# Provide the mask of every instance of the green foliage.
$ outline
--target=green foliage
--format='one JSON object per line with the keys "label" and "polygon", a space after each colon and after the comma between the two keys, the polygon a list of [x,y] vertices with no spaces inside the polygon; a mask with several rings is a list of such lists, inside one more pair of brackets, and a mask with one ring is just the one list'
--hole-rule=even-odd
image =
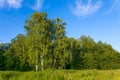
{"label": "green foliage", "polygon": [[6,66],[5,62],[6,60],[5,51],[9,48],[9,44],[5,44],[1,43],[0,46],[0,70],[5,70],[5,64]]}
{"label": "green foliage", "polygon": [[40,12],[34,12],[26,21],[24,27],[26,31],[26,33],[25,35],[21,34],[18,34],[14,39],[13,38],[9,44],[0,44],[0,70],[5,70],[24,71],[29,71],[33,70],[39,71],[45,69],[92,69],[116,69],[120,69],[120,53],[113,49],[112,46],[106,43],[101,42],[101,41],[96,42],[89,36],[82,35],[79,39],[69,38],[64,34],[66,34],[65,29],[66,23],[64,22],[59,18],[53,19],[53,20],[48,18],[46,13]]}

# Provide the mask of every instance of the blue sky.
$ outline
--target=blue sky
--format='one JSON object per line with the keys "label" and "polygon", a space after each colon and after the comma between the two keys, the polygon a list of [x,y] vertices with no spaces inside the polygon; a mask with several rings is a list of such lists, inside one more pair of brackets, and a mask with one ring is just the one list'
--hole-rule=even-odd
{"label": "blue sky", "polygon": [[0,42],[5,42],[3,43],[9,42],[14,38],[20,33],[25,34],[24,26],[25,22],[26,19],[29,18],[30,14],[31,14],[36,10],[40,12],[47,12],[49,18],[53,19],[57,17],[61,18],[61,19],[67,23],[66,28],[66,35],[70,37],[73,37],[77,39],[80,38],[81,35],[88,35],[92,37],[96,42],[100,40],[107,43],[111,44],[113,47],[115,49],[120,52],[120,35],[119,37],[120,31],[120,0],[0,0]]}

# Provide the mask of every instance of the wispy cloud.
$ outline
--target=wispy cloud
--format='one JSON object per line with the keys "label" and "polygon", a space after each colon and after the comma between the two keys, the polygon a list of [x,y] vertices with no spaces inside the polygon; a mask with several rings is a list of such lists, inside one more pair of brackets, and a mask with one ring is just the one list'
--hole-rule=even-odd
{"label": "wispy cloud", "polygon": [[18,9],[19,8],[21,7],[22,0],[7,0],[7,4],[8,2],[9,7]]}
{"label": "wispy cloud", "polygon": [[78,16],[85,16],[92,15],[93,14],[101,8],[102,4],[103,3],[99,0],[97,2],[93,3],[92,0],[87,0],[87,1],[86,5],[83,1],[84,0],[75,0],[74,5],[74,7],[73,5],[71,9],[73,13],[74,14]]}
{"label": "wispy cloud", "polygon": [[120,0],[115,0],[111,7],[110,8],[105,14],[109,14],[117,5],[119,8],[120,4]]}
{"label": "wispy cloud", "polygon": [[23,0],[0,0],[0,8],[8,7],[9,8],[13,8],[17,9],[20,8]]}
{"label": "wispy cloud", "polygon": [[[0,0],[0,9],[3,8],[1,9],[8,8],[12,8],[17,9],[22,8],[20,7],[24,5],[24,7],[25,5],[23,4],[30,4],[30,2],[28,1],[25,2],[24,0]],[[43,1],[45,0],[30,0],[34,3],[35,1],[35,4],[33,4],[29,6],[26,5],[26,7],[30,8],[34,10],[38,10],[37,11],[42,9]]]}
{"label": "wispy cloud", "polygon": [[34,10],[41,10],[42,9],[43,1],[44,0],[36,0],[36,3],[33,7]]}

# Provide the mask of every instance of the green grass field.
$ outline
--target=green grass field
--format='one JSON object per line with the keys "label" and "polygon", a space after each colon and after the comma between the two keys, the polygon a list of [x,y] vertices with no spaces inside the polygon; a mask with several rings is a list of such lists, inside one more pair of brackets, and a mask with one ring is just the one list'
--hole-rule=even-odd
{"label": "green grass field", "polygon": [[9,71],[0,71],[0,80],[120,80],[120,70],[46,70],[42,72],[31,72],[33,71],[29,72],[25,72]]}

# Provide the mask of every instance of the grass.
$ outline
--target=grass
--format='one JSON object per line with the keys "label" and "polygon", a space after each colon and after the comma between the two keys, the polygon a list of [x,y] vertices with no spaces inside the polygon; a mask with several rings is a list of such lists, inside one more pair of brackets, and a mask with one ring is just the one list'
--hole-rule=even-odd
{"label": "grass", "polygon": [[0,71],[0,80],[120,80],[120,70],[46,70],[42,72],[41,71],[39,72],[31,72],[33,71],[29,72],[25,72],[9,71]]}

